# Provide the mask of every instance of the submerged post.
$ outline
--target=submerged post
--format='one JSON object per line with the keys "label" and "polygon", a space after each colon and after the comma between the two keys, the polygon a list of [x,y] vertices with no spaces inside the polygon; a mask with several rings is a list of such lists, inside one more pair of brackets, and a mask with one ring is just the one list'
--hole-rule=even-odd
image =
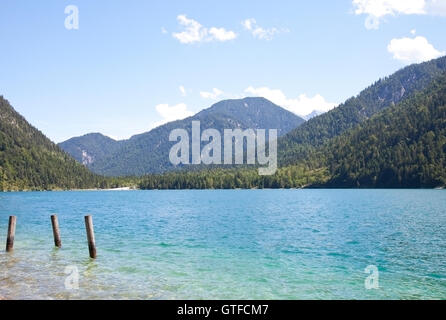
{"label": "submerged post", "polygon": [[95,257],[96,259],[96,250],[95,241],[94,230],[93,225],[92,216],[88,215],[89,216],[85,216],[85,221],[87,236],[89,251],[90,257],[94,259]]}
{"label": "submerged post", "polygon": [[62,244],[61,245],[61,240],[59,226],[57,215],[51,215],[51,221],[53,230],[54,242],[56,247],[61,248]]}
{"label": "submerged post", "polygon": [[16,226],[16,216],[10,216],[9,219],[8,231],[7,238],[6,247],[6,251],[9,252],[13,250],[14,241]]}

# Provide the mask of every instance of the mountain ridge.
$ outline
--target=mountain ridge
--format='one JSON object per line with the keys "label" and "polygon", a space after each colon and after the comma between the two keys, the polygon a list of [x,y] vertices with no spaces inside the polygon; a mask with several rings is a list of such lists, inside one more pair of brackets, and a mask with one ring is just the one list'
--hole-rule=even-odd
{"label": "mountain ridge", "polygon": [[375,115],[358,127],[334,139],[323,150],[332,178],[324,185],[341,187],[391,188],[398,187],[434,187],[446,185],[446,72],[435,80],[425,89],[417,93],[412,97]]}
{"label": "mountain ridge", "polygon": [[446,56],[429,61],[405,67],[390,75],[377,81],[362,91],[357,95],[348,99],[343,103],[328,112],[309,120],[301,126],[291,131],[283,137],[279,138],[278,145],[280,165],[287,165],[295,163],[303,159],[310,150],[325,143],[329,140],[358,125],[380,111],[392,106],[409,97],[416,92],[424,89],[436,78],[440,76],[446,69]]}
{"label": "mountain ridge", "polygon": [[275,175],[267,176],[259,176],[254,168],[234,169],[210,169],[197,172],[189,171],[146,176],[139,185],[141,189],[195,189],[276,188],[434,188],[446,186],[446,71],[440,76],[433,80],[431,84],[408,99],[381,111],[359,125],[334,138],[327,143],[312,150],[299,163],[279,168]]}
{"label": "mountain ridge", "polygon": [[[112,142],[117,148],[87,165],[93,172],[109,176],[140,175],[163,172],[178,169],[170,164],[168,153],[174,143],[168,141],[169,133],[174,129],[185,129],[190,133],[191,121],[200,121],[202,129],[214,128],[222,132],[223,129],[233,129],[237,128],[244,129],[279,129],[278,136],[283,135],[306,121],[305,120],[264,98],[254,97],[247,97],[243,99],[234,99],[220,101],[188,118],[167,123],[144,133],[135,135],[126,140]],[[80,160],[79,151],[73,151],[77,146],[70,145],[69,141],[78,141],[76,144],[86,146],[85,142],[79,142],[79,137],[58,144],[65,150]],[[98,155],[97,151],[86,150],[88,154]]]}
{"label": "mountain ridge", "polygon": [[115,150],[117,150],[124,140],[115,140],[111,138],[100,133],[96,132],[97,133],[89,133],[82,136],[76,137],[71,138],[65,141],[58,144],[64,151],[68,153],[76,160],[87,167],[91,164],[98,158],[104,157],[106,150],[105,152],[104,147],[108,152],[112,152]]}

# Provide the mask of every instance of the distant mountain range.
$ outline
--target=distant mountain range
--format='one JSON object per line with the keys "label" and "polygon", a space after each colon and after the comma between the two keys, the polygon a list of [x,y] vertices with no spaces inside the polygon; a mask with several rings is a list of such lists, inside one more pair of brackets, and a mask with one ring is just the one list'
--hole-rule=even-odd
{"label": "distant mountain range", "polygon": [[127,140],[117,141],[97,133],[73,138],[59,144],[59,146],[81,163],[85,165],[96,173],[109,176],[131,176],[165,172],[176,168],[169,161],[169,153],[171,146],[176,143],[168,140],[170,132],[174,129],[186,129],[190,134],[192,121],[196,120],[200,121],[202,130],[209,128],[217,129],[223,135],[223,129],[245,129],[249,128],[256,129],[278,129],[278,135],[282,136],[305,122],[305,120],[263,98],[244,98],[246,99],[228,100],[219,102],[189,118],[168,123],[143,134],[136,135]]}
{"label": "distant mountain range", "polygon": [[[94,133],[68,140],[57,146],[31,125],[13,109],[7,100],[0,96],[0,190],[41,190],[91,188],[101,188],[129,183],[138,184],[143,188],[265,188],[314,187],[408,187],[412,188],[446,186],[446,56],[427,62],[409,66],[375,83],[331,111],[314,117],[306,121],[263,98],[250,98],[222,101],[186,119],[165,124],[150,131],[122,141],[116,141],[99,133]],[[241,128],[279,129],[278,149],[279,153],[279,171],[273,176],[258,176],[257,170],[249,168],[215,168],[199,171],[178,171],[170,164],[168,155],[170,148],[174,143],[167,140],[172,129],[184,129],[190,133],[193,120],[201,121],[201,129],[212,128],[219,130]],[[138,176],[152,174],[143,178],[105,178],[99,175],[120,176]]]}
{"label": "distant mountain range", "polygon": [[412,188],[446,186],[446,56],[428,62],[409,66],[384,79],[378,81],[355,97],[349,99],[338,107],[329,112],[311,119],[279,139],[279,154],[280,168],[274,176],[259,176],[254,169],[227,170],[213,169],[202,172],[190,172],[146,177],[141,184],[142,188],[247,188],[345,187],[352,188],[364,187],[369,188]]}

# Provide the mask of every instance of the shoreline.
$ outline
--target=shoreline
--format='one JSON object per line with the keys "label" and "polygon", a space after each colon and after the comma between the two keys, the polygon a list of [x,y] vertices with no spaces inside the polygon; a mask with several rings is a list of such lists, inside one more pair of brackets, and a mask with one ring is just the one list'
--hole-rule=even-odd
{"label": "shoreline", "polygon": [[60,189],[40,190],[0,190],[0,193],[25,192],[74,192],[72,191],[78,192],[85,191],[83,192],[94,191],[134,191],[141,190],[141,189],[134,187],[121,187],[119,188],[112,188],[102,189],[98,188],[78,189]]}
{"label": "shoreline", "polygon": [[120,187],[118,188],[113,188],[101,189],[97,188],[87,189],[77,189],[61,190],[57,190],[60,191],[128,191],[139,190],[138,188],[126,187]]}
{"label": "shoreline", "polygon": [[112,188],[102,189],[98,188],[80,189],[70,189],[34,190],[0,190],[0,194],[3,193],[26,192],[90,192],[95,191],[99,192],[104,191],[184,191],[191,190],[189,191],[222,190],[232,190],[236,191],[247,190],[435,190],[439,191],[446,190],[446,186],[438,187],[431,187],[405,188],[401,187],[397,188],[357,188],[335,187],[324,187],[326,188],[308,186],[307,187],[293,188],[236,188],[228,189],[216,188],[194,189],[191,188],[187,189],[143,189],[135,187],[126,187]]}

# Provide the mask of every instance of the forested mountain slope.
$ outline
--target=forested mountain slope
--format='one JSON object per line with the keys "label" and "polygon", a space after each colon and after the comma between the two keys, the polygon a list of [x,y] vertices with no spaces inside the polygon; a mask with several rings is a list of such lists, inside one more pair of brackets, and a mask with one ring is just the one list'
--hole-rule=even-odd
{"label": "forested mountain slope", "polygon": [[89,168],[93,162],[102,159],[115,152],[119,149],[123,142],[115,140],[99,133],[92,133],[79,137],[75,137],[58,144],[64,151],[68,153],[76,160]]}
{"label": "forested mountain slope", "polygon": [[279,161],[281,165],[285,165],[294,164],[305,158],[311,149],[320,145],[365,121],[375,114],[408,98],[416,92],[424,89],[436,78],[440,76],[446,69],[446,56],[423,63],[411,65],[402,69],[387,77],[378,81],[361,92],[358,96],[351,98],[336,108],[331,111],[309,120],[301,126],[290,132],[279,140],[278,151],[279,149]]}
{"label": "forested mountain slope", "polygon": [[0,191],[8,190],[59,189],[90,188],[98,187],[105,183],[103,179],[93,174],[63,151],[38,130],[32,126],[19,114],[14,110],[7,100],[0,96]]}
{"label": "forested mountain slope", "polygon": [[362,124],[357,128],[333,140],[318,154],[318,158],[325,157],[332,179],[326,184],[341,187],[433,187],[446,185],[446,74],[420,93],[396,106],[385,110]]}

